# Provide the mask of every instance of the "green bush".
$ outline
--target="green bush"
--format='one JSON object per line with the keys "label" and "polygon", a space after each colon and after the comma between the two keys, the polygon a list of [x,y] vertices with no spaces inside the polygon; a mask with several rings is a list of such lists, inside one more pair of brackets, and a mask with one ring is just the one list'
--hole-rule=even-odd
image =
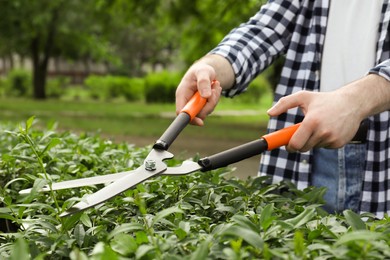
{"label": "green bush", "polygon": [[130,78],[128,79],[128,83],[122,90],[122,94],[126,99],[128,101],[140,101],[144,99],[144,92],[145,84],[145,80],[141,78]]}
{"label": "green bush", "polygon": [[28,71],[23,69],[14,69],[8,73],[6,83],[7,87],[6,88],[6,96],[22,97],[29,96],[31,92],[32,86],[32,77],[31,72]]}
{"label": "green bush", "polygon": [[143,91],[144,89],[143,80],[138,78],[131,78],[120,76],[110,76],[112,75],[104,76],[97,76],[93,75],[88,77],[83,83],[89,88],[92,99],[107,100],[111,100],[120,97],[125,97],[129,101],[138,101],[143,99]]}
{"label": "green bush", "polygon": [[[319,208],[324,189],[308,188],[302,191],[287,183],[269,185],[264,177],[245,179],[228,178],[227,168],[204,173],[198,172],[185,176],[157,176],[107,201],[103,204],[66,218],[61,219],[58,215],[84,196],[96,191],[104,185],[99,185],[45,193],[38,192],[39,188],[52,180],[59,181],[112,173],[136,168],[141,165],[150,148],[137,148],[126,143],[116,144],[94,135],[83,134],[77,135],[67,132],[57,133],[55,129],[39,130],[32,128],[33,120],[29,119],[26,124],[19,127],[0,125],[0,229],[0,259],[301,259],[390,259],[390,218],[377,220],[371,214],[359,215],[347,210],[341,215],[327,215]],[[19,195],[18,190],[33,187],[32,194],[25,196]],[[181,163],[176,160],[169,162],[170,167]]]}
{"label": "green bush", "polygon": [[181,79],[182,75],[176,72],[163,71],[158,73],[152,73],[147,75],[145,81],[145,96],[146,102],[151,103],[171,103],[175,102],[175,95],[176,89]]}
{"label": "green bush", "polygon": [[87,100],[91,97],[89,89],[81,85],[72,85],[65,88],[64,93],[61,98],[61,99],[66,100],[76,100],[74,101],[83,100]]}
{"label": "green bush", "polygon": [[65,91],[65,88],[69,85],[70,81],[70,78],[66,77],[58,77],[54,78],[49,78],[46,83],[46,94],[48,98],[53,98],[57,99],[64,95]]}
{"label": "green bush", "polygon": [[84,81],[84,85],[89,89],[91,98],[93,99],[102,100],[107,99],[108,95],[107,91],[108,93],[107,87],[104,83],[104,78],[105,77],[92,75],[93,76],[88,76]]}
{"label": "green bush", "polygon": [[6,93],[6,87],[7,87],[6,83],[6,79],[0,76],[0,97],[4,97]]}

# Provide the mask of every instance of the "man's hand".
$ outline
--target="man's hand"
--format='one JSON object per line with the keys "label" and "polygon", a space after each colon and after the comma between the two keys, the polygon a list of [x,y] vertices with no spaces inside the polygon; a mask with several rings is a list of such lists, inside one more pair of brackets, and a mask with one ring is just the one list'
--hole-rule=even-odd
{"label": "man's hand", "polygon": [[193,65],[187,72],[182,79],[176,91],[176,111],[178,114],[188,101],[189,101],[196,91],[198,91],[202,97],[207,99],[207,103],[198,115],[192,120],[192,124],[201,126],[205,123],[203,121],[206,117],[209,114],[213,111],[219,100],[222,88],[221,89],[220,84],[217,80],[213,85],[212,82],[215,78],[215,70],[210,66],[206,64],[200,62]]}
{"label": "man's hand", "polygon": [[316,92],[301,91],[280,99],[267,113],[271,116],[276,116],[285,112],[291,108],[299,107],[305,115],[305,117],[300,127],[294,134],[286,148],[289,152],[299,151],[304,152],[316,147],[339,148],[345,145],[353,138],[357,131],[361,122],[367,117],[389,109],[390,107],[390,82],[379,76],[372,74],[349,84],[337,90],[330,92],[324,92],[320,93]]}
{"label": "man's hand", "polygon": [[[218,55],[208,55],[193,64],[184,75],[176,91],[176,111],[178,114],[185,105],[198,90],[201,96],[207,99],[207,103],[198,115],[192,120],[191,124],[200,126],[204,125],[204,120],[215,108],[218,103],[221,93],[222,87],[229,88],[233,85],[234,79],[234,74],[230,64],[226,59]],[[217,80],[213,85],[212,80]]]}
{"label": "man's hand", "polygon": [[348,102],[335,92],[321,93],[315,92],[301,91],[283,98],[268,111],[270,116],[275,116],[287,111],[289,108],[299,107],[305,115],[305,117],[301,125],[295,133],[286,147],[288,151],[293,152],[298,151],[305,152],[315,147],[337,148],[341,147],[350,141],[355,135],[362,120],[352,107],[354,105]]}

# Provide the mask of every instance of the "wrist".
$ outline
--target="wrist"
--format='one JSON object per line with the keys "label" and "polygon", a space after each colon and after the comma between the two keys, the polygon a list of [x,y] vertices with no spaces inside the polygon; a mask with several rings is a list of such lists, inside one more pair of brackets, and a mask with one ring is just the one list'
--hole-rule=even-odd
{"label": "wrist", "polygon": [[352,105],[349,109],[354,109],[357,114],[362,120],[368,117],[382,112],[390,109],[390,82],[384,78],[378,75],[374,74],[370,74],[356,81],[351,83],[340,89],[340,90],[345,97],[350,101]]}

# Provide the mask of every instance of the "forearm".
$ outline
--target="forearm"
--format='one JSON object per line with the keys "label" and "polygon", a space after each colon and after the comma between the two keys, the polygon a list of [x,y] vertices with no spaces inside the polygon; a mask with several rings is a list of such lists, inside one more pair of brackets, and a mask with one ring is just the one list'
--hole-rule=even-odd
{"label": "forearm", "polygon": [[390,109],[390,81],[381,76],[374,74],[369,74],[363,78],[352,83],[347,85],[339,90],[341,95],[344,95],[352,104],[356,104],[356,112],[360,118],[364,119],[368,117]]}

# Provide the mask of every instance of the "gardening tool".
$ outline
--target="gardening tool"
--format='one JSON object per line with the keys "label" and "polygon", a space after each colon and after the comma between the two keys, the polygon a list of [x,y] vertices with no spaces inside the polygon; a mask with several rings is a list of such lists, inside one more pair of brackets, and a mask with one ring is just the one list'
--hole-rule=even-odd
{"label": "gardening tool", "polygon": [[[46,186],[40,191],[48,191],[92,185],[103,183],[111,183],[100,190],[86,197],[63,213],[59,216],[64,217],[100,204],[113,197],[152,177],[160,175],[185,175],[199,170],[203,172],[227,166],[231,164],[259,154],[267,150],[271,150],[284,145],[288,144],[291,137],[301,124],[297,124],[263,136],[259,139],[199,160],[198,162],[190,161],[184,161],[181,166],[169,167],[163,161],[173,158],[173,154],[167,151],[170,146],[179,134],[200,111],[208,101],[202,97],[197,91],[159,139],[154,143],[153,148],[144,161],[143,165],[134,170],[107,175],[67,181],[52,184],[51,187]],[[31,189],[19,191],[23,194],[30,193]]]}

